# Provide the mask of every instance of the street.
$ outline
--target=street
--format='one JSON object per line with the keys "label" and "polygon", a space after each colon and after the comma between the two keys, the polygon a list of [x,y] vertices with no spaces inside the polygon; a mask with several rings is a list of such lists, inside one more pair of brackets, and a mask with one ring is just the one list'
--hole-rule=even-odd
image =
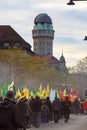
{"label": "street", "polygon": [[64,119],[61,119],[58,123],[54,123],[53,121],[46,124],[42,124],[39,128],[34,128],[34,127],[27,129],[29,130],[33,130],[37,129],[42,130],[87,130],[87,116],[85,115],[71,115],[68,123],[66,123],[65,124]]}

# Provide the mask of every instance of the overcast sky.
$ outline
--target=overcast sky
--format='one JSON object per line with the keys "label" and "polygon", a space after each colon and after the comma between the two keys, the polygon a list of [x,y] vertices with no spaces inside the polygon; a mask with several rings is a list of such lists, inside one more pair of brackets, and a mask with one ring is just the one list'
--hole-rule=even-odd
{"label": "overcast sky", "polygon": [[74,6],[69,6],[65,3],[68,3],[68,0],[0,0],[0,25],[10,25],[23,39],[31,44],[33,51],[33,46],[32,31],[34,24],[34,20],[37,15],[41,13],[46,13],[51,17],[53,25],[53,27],[55,31],[55,35],[53,43],[53,55],[58,59],[59,59],[62,53],[62,49],[63,51],[63,53],[66,60],[66,65],[69,66],[67,67],[76,65],[79,60],[87,56],[87,41],[85,41],[83,40],[85,36],[86,34],[87,36],[87,1],[80,1],[78,2],[76,1]]}

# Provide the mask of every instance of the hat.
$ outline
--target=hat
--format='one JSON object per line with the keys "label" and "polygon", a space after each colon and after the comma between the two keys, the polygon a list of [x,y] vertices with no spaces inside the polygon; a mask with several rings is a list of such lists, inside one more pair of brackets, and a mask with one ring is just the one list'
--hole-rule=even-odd
{"label": "hat", "polygon": [[14,95],[13,91],[9,90],[6,92],[6,97],[10,98],[14,97]]}

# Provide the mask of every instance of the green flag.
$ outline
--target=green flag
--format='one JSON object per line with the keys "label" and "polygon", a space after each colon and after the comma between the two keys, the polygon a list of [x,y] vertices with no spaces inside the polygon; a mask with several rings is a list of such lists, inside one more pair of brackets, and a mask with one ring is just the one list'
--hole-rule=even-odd
{"label": "green flag", "polygon": [[55,98],[59,99],[57,98],[59,98],[59,94],[57,88],[55,91]]}
{"label": "green flag", "polygon": [[7,90],[8,90],[8,86],[9,86],[7,82],[5,82],[2,88],[1,94],[3,99],[5,98]]}
{"label": "green flag", "polygon": [[33,92],[34,96],[37,96],[37,92],[35,88],[32,92]]}

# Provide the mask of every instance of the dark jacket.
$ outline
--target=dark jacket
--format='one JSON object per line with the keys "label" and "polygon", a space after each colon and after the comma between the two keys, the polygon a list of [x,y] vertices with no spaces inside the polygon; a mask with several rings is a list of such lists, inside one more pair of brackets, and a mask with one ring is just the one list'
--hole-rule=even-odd
{"label": "dark jacket", "polygon": [[[0,130],[17,130],[17,128],[21,128],[24,127],[17,119],[17,112],[18,114],[15,103],[12,101],[8,99],[4,99],[6,100],[2,101],[0,105],[4,105],[3,106],[8,108],[9,110],[10,108],[10,115],[9,115],[11,118],[10,124],[8,128],[4,128],[4,125],[2,129],[1,127]],[[4,117],[3,116],[3,118],[4,118]]]}
{"label": "dark jacket", "polygon": [[60,101],[58,99],[54,99],[52,103],[52,107],[53,111],[59,111],[60,109]]}
{"label": "dark jacket", "polygon": [[42,105],[41,100],[37,97],[35,97],[37,98],[32,101],[32,106],[31,104],[32,108],[31,108],[34,113],[36,113],[40,112],[41,106]]}
{"label": "dark jacket", "polygon": [[46,100],[46,103],[49,109],[49,112],[52,112],[52,105],[50,100],[49,99],[48,97]]}
{"label": "dark jacket", "polygon": [[25,124],[26,119],[27,109],[28,109],[27,106],[25,99],[20,99],[22,100],[19,100],[17,104],[16,105],[16,106],[18,110],[18,117],[21,123],[24,124]]}
{"label": "dark jacket", "polygon": [[47,105],[45,104],[44,103],[41,107],[41,115],[48,116],[49,112],[49,109]]}

